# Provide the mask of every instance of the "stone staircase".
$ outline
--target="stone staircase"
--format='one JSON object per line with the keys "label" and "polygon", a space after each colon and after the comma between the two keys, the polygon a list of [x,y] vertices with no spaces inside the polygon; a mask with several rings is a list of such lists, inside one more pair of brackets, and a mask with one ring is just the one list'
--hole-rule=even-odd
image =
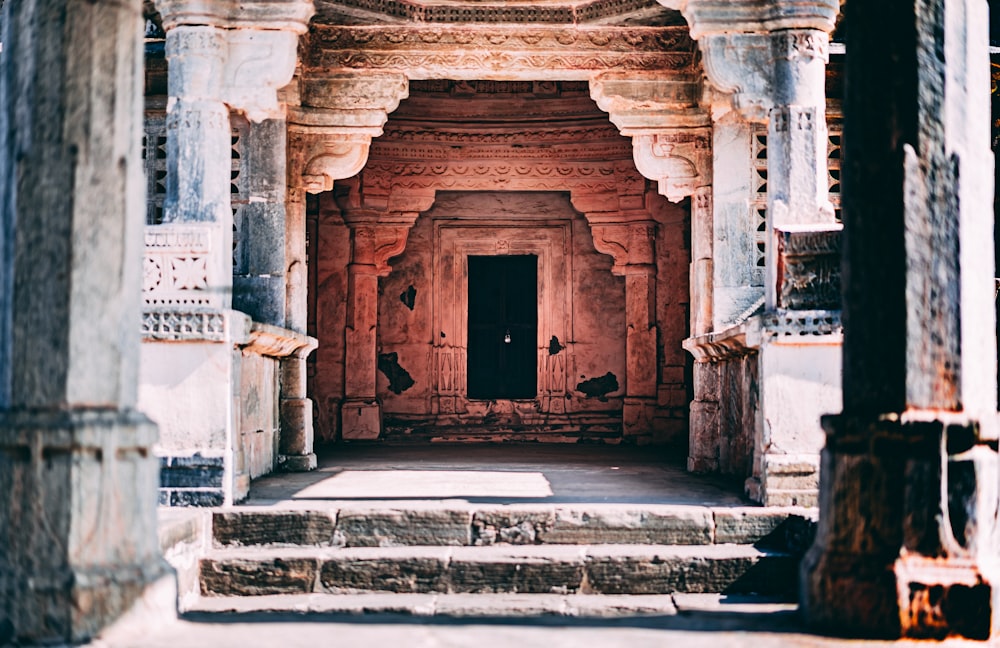
{"label": "stone staircase", "polygon": [[186,611],[205,614],[314,613],[354,614],[391,613],[446,616],[621,616],[677,612],[678,595],[707,594],[795,601],[799,560],[812,539],[815,510],[630,504],[477,505],[445,501],[402,503],[396,501],[361,506],[294,508],[241,507],[212,512],[209,545],[196,563],[198,596]]}

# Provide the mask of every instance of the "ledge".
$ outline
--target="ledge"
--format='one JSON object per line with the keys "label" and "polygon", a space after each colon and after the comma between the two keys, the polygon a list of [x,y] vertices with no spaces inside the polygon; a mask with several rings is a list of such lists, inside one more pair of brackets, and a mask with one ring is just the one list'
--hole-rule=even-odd
{"label": "ledge", "polygon": [[318,340],[310,336],[277,326],[254,322],[251,327],[249,337],[249,342],[242,348],[244,352],[278,358],[294,356],[303,358],[318,347]]}
{"label": "ledge", "polygon": [[691,354],[697,362],[717,362],[746,356],[757,351],[760,347],[761,337],[760,318],[755,316],[721,331],[685,339],[682,343],[683,348]]}

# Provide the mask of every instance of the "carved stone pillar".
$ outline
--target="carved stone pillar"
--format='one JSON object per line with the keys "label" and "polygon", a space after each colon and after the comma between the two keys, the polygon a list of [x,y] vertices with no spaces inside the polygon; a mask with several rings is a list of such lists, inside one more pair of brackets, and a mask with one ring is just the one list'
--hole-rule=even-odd
{"label": "carved stone pillar", "polygon": [[[766,504],[809,504],[816,501],[818,456],[823,439],[818,417],[839,405],[839,319],[837,294],[839,273],[835,270],[840,230],[826,196],[825,66],[829,38],[840,4],[834,0],[814,0],[792,3],[777,2],[735,3],[718,0],[690,0],[681,7],[702,53],[706,75],[715,93],[722,93],[740,120],[767,124],[767,195],[762,286],[764,312],[755,315],[754,290],[729,289],[723,282],[718,294],[725,300],[712,318],[723,330],[697,333],[686,345],[698,357],[719,363],[720,376],[731,374],[726,383],[750,380],[759,384],[759,399],[729,393],[741,404],[743,421],[757,421],[752,432],[753,463],[747,488],[751,497]],[[728,245],[717,249],[715,276],[721,281],[756,275],[752,266],[741,272],[733,266],[733,258],[750,265],[757,242],[745,235],[745,222],[758,222],[748,194],[731,195],[737,187],[754,189],[738,181],[727,164],[717,169],[719,216],[720,234],[735,233],[751,253],[733,255]],[[713,116],[733,137],[733,153],[750,132],[740,130],[726,110],[713,105]],[[719,355],[710,348],[717,345],[736,350]],[[746,347],[748,331],[757,348]]]}
{"label": "carved stone pillar", "polygon": [[[627,437],[647,434],[652,428],[656,400],[657,380],[657,330],[655,313],[656,297],[655,235],[657,226],[644,211],[629,218],[628,214],[609,215],[586,214],[593,234],[595,248],[600,252],[611,255],[614,259],[613,273],[625,277],[626,287],[626,385],[623,418],[623,434]],[[606,222],[610,218],[615,218],[618,222]]]}
{"label": "carved stone pillar", "polygon": [[1000,625],[996,526],[998,476],[992,222],[989,136],[988,7],[982,0],[847,3],[848,35],[844,216],[845,251],[843,413],[826,418],[818,538],[803,564],[803,608],[811,623],[840,633],[887,637],[996,639]]}
{"label": "carved stone pillar", "polygon": [[242,152],[247,161],[246,187],[249,201],[242,210],[242,222],[238,228],[241,234],[233,269],[233,307],[251,316],[256,322],[278,326],[285,326],[286,268],[286,198],[287,126],[283,117],[250,124],[243,142]]}
{"label": "carved stone pillar", "polygon": [[[289,129],[290,133],[287,237],[288,289],[286,297],[287,327],[305,333],[308,309],[305,236],[305,194],[332,190],[335,181],[352,177],[359,173],[367,161],[371,138],[381,135],[387,116],[408,93],[408,80],[400,74],[331,74],[306,70],[299,84],[301,106],[289,107]],[[303,462],[304,469],[314,468],[312,404],[306,393],[306,365],[303,357],[282,362],[283,391],[282,400],[283,439],[288,438],[288,447],[303,450],[306,460],[286,458],[286,468],[291,469]],[[378,435],[380,431],[380,413],[375,403],[375,330],[373,322],[371,350],[371,380],[363,379],[365,387],[351,386],[353,396],[345,393],[345,399],[353,404],[352,409],[341,411],[342,428],[352,430],[349,434]],[[377,272],[368,273],[368,262],[360,262],[356,268],[352,260],[351,293],[377,299]],[[367,359],[369,345],[360,341],[352,348]],[[362,256],[368,260],[366,234],[361,234]],[[361,315],[369,305],[358,304],[357,314]],[[349,385],[356,379],[348,370],[346,378]],[[377,301],[373,301],[374,314],[377,319]],[[363,333],[353,333],[349,323],[348,337]],[[356,195],[352,199],[360,202],[363,197]],[[351,208],[361,207],[357,201]],[[349,314],[356,309],[349,305]]]}
{"label": "carved stone pillar", "polygon": [[388,259],[402,252],[417,214],[387,214],[341,205],[343,217],[351,232],[351,258],[348,267],[347,322],[345,333],[345,393],[341,408],[341,434],[345,440],[377,439],[382,428],[381,406],[376,397],[378,310],[378,281],[380,276],[387,276],[391,270],[387,263]]}
{"label": "carved stone pillar", "polygon": [[3,3],[0,66],[0,548],[0,628],[14,645],[83,643],[135,605],[150,584],[166,572],[159,554],[156,526],[157,463],[151,451],[157,436],[156,426],[136,410],[143,189],[143,168],[139,146],[142,129],[142,2],[82,3],[65,0]]}

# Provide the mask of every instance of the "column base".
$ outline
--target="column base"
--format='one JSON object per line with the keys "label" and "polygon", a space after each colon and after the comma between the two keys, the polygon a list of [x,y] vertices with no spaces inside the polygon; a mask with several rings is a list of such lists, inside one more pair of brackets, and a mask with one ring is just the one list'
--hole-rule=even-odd
{"label": "column base", "polygon": [[164,575],[166,566],[159,557],[156,521],[158,462],[149,450],[156,439],[156,426],[138,411],[81,410],[23,410],[0,412],[0,545],[6,549],[0,555],[0,625],[10,625],[14,638],[25,643],[75,643],[89,639],[130,609],[150,584]]}
{"label": "column base", "polygon": [[349,400],[344,401],[341,407],[341,435],[344,440],[375,440],[379,438],[382,427],[381,407],[377,401],[359,400]]}
{"label": "column base", "polygon": [[824,554],[817,557],[811,551],[803,563],[802,608],[809,626],[817,630],[841,636],[894,639],[942,639],[954,637],[985,641],[1000,635],[998,616],[1000,609],[1000,569],[960,559],[930,558],[919,556],[905,556],[889,562],[872,555],[842,554]]}
{"label": "column base", "polygon": [[810,454],[796,455],[765,454],[762,460],[761,474],[747,479],[745,483],[745,490],[749,499],[767,506],[796,506],[813,507],[818,506],[819,478],[819,456]]}
{"label": "column base", "polygon": [[289,472],[308,472],[316,469],[318,464],[316,453],[311,453],[304,455],[282,455],[279,459],[279,464],[282,470]]}
{"label": "column base", "polygon": [[818,630],[849,636],[886,638],[939,639],[954,636],[980,640],[997,638],[1000,621],[1000,562],[995,555],[994,534],[997,494],[997,451],[990,441],[978,439],[979,426],[959,413],[911,410],[906,413],[864,417],[828,416],[822,420],[829,437],[822,455],[821,520],[816,541],[803,562],[801,574],[802,607],[807,621]]}

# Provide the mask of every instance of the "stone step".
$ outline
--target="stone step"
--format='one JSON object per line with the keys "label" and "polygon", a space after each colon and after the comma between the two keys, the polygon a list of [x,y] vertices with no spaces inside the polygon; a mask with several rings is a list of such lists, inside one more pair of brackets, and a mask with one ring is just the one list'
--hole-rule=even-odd
{"label": "stone step", "polygon": [[480,546],[496,544],[534,545],[589,544],[648,544],[671,545],[755,544],[799,554],[810,545],[814,529],[816,509],[669,505],[595,504],[507,505],[455,505],[437,502],[432,504],[392,503],[292,510],[244,507],[214,512],[212,530],[215,547],[256,546],[344,546],[349,547],[394,546]]}
{"label": "stone step", "polygon": [[752,596],[726,596],[711,594],[612,595],[563,594],[428,594],[384,593],[338,594],[304,594],[267,595],[250,597],[230,596],[203,597],[185,612],[189,615],[225,616],[229,618],[250,615],[257,619],[266,615],[366,615],[379,614],[427,617],[484,618],[576,617],[582,618],[658,617],[691,614],[710,613],[717,621],[719,614],[752,615],[794,614],[797,608],[795,603],[781,598]]}
{"label": "stone step", "polygon": [[708,593],[782,595],[796,591],[798,557],[787,553],[760,550],[750,545],[724,545],[692,546],[656,545],[560,545],[459,547],[286,548],[216,549],[199,562],[202,595],[251,596],[286,594],[381,592],[407,593],[635,594]]}

